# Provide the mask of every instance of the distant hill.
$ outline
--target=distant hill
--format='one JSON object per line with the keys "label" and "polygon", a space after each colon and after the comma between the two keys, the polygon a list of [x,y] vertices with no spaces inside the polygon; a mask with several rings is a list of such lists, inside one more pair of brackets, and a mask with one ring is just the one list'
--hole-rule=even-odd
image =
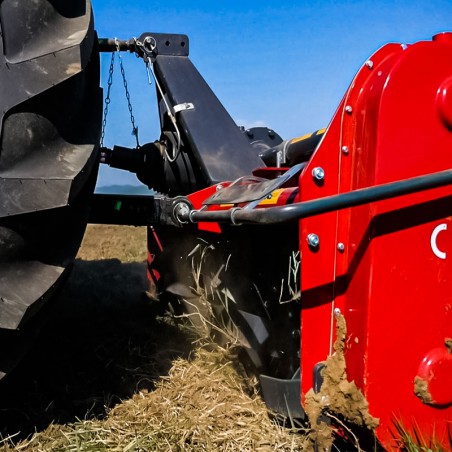
{"label": "distant hill", "polygon": [[95,193],[102,194],[117,194],[138,195],[151,195],[156,192],[149,189],[143,185],[139,186],[127,185],[111,185],[107,186],[97,187],[96,186]]}

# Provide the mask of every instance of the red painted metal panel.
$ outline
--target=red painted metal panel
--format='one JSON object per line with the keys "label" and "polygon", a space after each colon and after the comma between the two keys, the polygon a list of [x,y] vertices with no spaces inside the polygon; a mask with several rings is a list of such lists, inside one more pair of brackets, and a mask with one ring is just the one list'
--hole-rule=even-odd
{"label": "red painted metal panel", "polygon": [[[206,188],[202,190],[196,192],[188,196],[188,198],[192,204],[194,209],[200,209],[204,201],[215,193],[219,185],[215,185]],[[216,233],[221,233],[221,229],[218,223],[212,223],[202,222],[198,224],[199,230],[204,231]],[[230,183],[226,183],[221,186],[226,186]]]}
{"label": "red painted metal panel", "polygon": [[[302,394],[312,387],[312,367],[327,357],[334,339],[333,308],[339,308],[346,318],[348,329],[346,360],[349,379],[355,380],[369,401],[370,413],[382,421],[376,434],[387,447],[391,445],[394,419],[398,419],[408,427],[416,424],[426,436],[434,434],[445,442],[446,431],[452,420],[452,402],[450,390],[452,383],[450,352],[444,341],[452,336],[452,189],[447,187],[311,218],[300,222],[300,248],[302,252],[301,288],[302,292]],[[449,122],[452,68],[452,43],[448,36],[433,41],[417,43],[406,48],[394,44],[383,47],[361,68],[341,104],[313,158],[300,178],[300,200],[307,200],[443,170],[452,167],[452,126]],[[318,165],[325,169],[325,183],[321,186],[313,183],[311,172]],[[307,245],[306,235],[313,232],[320,237],[320,247],[315,251]],[[424,403],[415,393],[424,397]]]}

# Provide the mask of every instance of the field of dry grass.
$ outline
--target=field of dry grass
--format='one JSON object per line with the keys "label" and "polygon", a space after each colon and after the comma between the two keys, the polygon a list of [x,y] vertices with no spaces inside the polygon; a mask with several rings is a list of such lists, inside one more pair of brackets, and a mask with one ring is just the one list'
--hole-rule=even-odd
{"label": "field of dry grass", "polygon": [[29,355],[0,390],[0,426],[3,439],[1,446],[4,450],[47,451],[72,451],[225,450],[303,450],[309,443],[303,431],[279,427],[270,417],[258,394],[255,379],[246,375],[233,350],[224,350],[207,341],[201,341],[193,330],[171,318],[159,303],[150,301],[142,295],[146,285],[144,260],[146,256],[145,228],[102,226],[89,226],[71,277],[53,306],[52,315]]}

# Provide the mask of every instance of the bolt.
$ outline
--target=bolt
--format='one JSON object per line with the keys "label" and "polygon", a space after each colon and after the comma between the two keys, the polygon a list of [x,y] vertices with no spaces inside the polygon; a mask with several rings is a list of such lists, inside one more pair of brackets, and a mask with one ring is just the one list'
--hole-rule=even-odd
{"label": "bolt", "polygon": [[300,334],[300,331],[297,329],[293,329],[295,330],[292,330],[291,334],[294,339],[295,339],[299,338]]}
{"label": "bolt", "polygon": [[187,222],[185,218],[186,217],[190,214],[190,207],[184,202],[179,202],[174,206],[174,210],[173,210],[175,218],[181,223],[185,223]]}
{"label": "bolt", "polygon": [[372,69],[374,64],[372,60],[367,60],[365,64],[368,69]]}
{"label": "bolt", "polygon": [[312,174],[313,178],[319,181],[321,181],[324,179],[325,175],[324,169],[321,167],[315,167],[314,169],[313,167]]}
{"label": "bolt", "polygon": [[310,247],[316,248],[319,246],[320,240],[318,235],[314,233],[311,233],[307,235],[307,242]]}
{"label": "bolt", "polygon": [[223,185],[219,184],[216,186],[216,191],[219,191],[223,189]]}
{"label": "bolt", "polygon": [[341,315],[341,310],[338,308],[334,308],[334,315],[337,317]]}
{"label": "bolt", "polygon": [[274,138],[275,136],[275,132],[273,130],[269,129],[268,131],[268,135],[270,138]]}
{"label": "bolt", "polygon": [[247,134],[249,138],[253,138],[254,136],[254,134],[252,130],[248,129],[247,131],[246,129],[246,134]]}
{"label": "bolt", "polygon": [[337,249],[339,252],[343,252],[345,250],[345,246],[344,243],[341,242],[337,244]]}
{"label": "bolt", "polygon": [[349,150],[348,146],[342,146],[341,151],[342,149],[342,151],[346,156],[349,152]]}
{"label": "bolt", "polygon": [[406,45],[408,44],[401,44],[401,46],[402,50],[406,50],[408,46]]}
{"label": "bolt", "polygon": [[348,104],[345,108],[345,112],[348,114],[351,114],[353,110],[351,106],[349,105]]}

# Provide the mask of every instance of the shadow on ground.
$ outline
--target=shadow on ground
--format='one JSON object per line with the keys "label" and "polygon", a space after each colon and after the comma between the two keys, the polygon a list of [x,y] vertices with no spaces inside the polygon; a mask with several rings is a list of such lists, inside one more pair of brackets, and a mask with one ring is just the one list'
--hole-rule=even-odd
{"label": "shadow on ground", "polygon": [[77,260],[69,281],[55,302],[49,318],[31,350],[16,370],[5,379],[0,386],[0,432],[3,437],[21,432],[15,439],[21,439],[36,431],[44,430],[50,423],[66,423],[80,419],[104,417],[109,408],[141,389],[152,390],[155,381],[169,371],[173,358],[190,355],[191,347],[190,338],[164,316],[162,307],[158,303],[149,301],[143,294],[146,285],[145,266],[139,263],[123,263],[115,259],[97,261],[87,261]]}

